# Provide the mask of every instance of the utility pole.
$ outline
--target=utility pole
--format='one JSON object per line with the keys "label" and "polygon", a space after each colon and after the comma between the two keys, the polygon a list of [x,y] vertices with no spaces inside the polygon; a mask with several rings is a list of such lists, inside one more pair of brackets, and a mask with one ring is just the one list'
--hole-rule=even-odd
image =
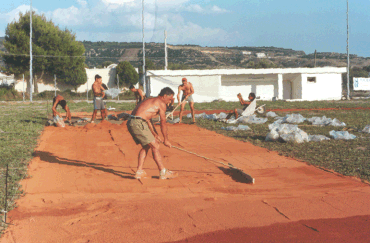
{"label": "utility pole", "polygon": [[87,83],[86,81],[87,89],[86,91],[87,95],[87,103],[88,101],[88,77],[87,79]]}
{"label": "utility pole", "polygon": [[165,41],[164,40],[165,50],[165,66],[164,70],[167,70],[168,65],[167,50],[167,41],[166,43],[167,36],[167,32],[165,29],[164,33]]}
{"label": "utility pole", "polygon": [[351,99],[350,98],[350,90],[349,83],[350,83],[349,76],[350,68],[349,51],[349,4],[348,0],[347,1],[347,100]]}
{"label": "utility pole", "polygon": [[56,87],[57,85],[56,80],[56,76],[54,73],[54,84],[55,94],[55,98],[56,96]]}
{"label": "utility pole", "polygon": [[146,78],[145,61],[145,50],[144,33],[144,0],[142,0],[142,34],[143,50],[143,85],[144,93],[145,93],[147,97],[149,97],[146,90]]}
{"label": "utility pole", "polygon": [[[119,75],[117,73],[117,85],[119,91]],[[118,101],[119,99],[119,93],[118,95]]]}
{"label": "utility pole", "polygon": [[317,52],[315,48],[314,59],[314,67],[316,67],[316,56]]}
{"label": "utility pole", "polygon": [[25,100],[25,93],[24,86],[25,82],[24,77],[24,73],[23,75],[23,103]]}
{"label": "utility pole", "polygon": [[32,95],[33,89],[32,74],[33,76],[32,71],[32,0],[30,0],[30,102],[32,102]]}

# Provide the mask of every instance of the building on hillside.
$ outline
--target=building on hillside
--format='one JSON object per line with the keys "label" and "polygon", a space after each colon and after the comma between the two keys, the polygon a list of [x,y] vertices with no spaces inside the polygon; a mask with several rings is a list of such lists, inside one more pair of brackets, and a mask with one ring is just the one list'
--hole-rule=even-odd
{"label": "building on hillside", "polygon": [[264,53],[256,53],[257,58],[266,58],[266,54]]}
{"label": "building on hillside", "polygon": [[275,99],[282,100],[305,100],[309,101],[318,100],[340,100],[342,96],[342,73],[346,73],[346,68],[327,67],[321,68],[297,68],[275,69],[233,69],[205,70],[159,70],[147,71],[146,90],[147,95],[152,96],[157,96],[162,88],[169,87],[173,89],[176,93],[183,77],[186,77],[188,81],[192,83],[195,90],[194,98],[196,102],[208,102],[219,99],[227,101],[238,101],[237,94],[240,93],[246,98],[250,92],[254,92],[262,100],[271,100]]}
{"label": "building on hillside", "polygon": [[240,52],[244,55],[250,55],[253,53],[250,51],[242,51]]}

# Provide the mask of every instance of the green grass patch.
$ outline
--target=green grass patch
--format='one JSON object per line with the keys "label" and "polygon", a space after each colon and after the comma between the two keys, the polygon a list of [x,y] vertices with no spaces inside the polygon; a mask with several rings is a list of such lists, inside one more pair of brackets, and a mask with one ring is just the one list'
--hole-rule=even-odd
{"label": "green grass patch", "polygon": [[[5,168],[7,164],[9,165],[8,190],[8,211],[15,207],[14,201],[18,196],[22,194],[22,190],[18,186],[18,182],[27,175],[27,163],[31,160],[33,151],[37,144],[37,140],[46,122],[46,104],[32,104],[28,105],[22,104],[17,105],[11,104],[0,104],[0,159],[0,211],[4,209],[5,203]],[[1,226],[0,228],[0,235],[1,233]]]}
{"label": "green grass patch", "polygon": [[[268,126],[275,120],[271,118],[264,124],[247,124],[253,131],[225,131],[220,128],[233,125],[204,119],[198,119],[197,124],[199,126],[242,141],[250,142],[255,145],[266,148],[273,151],[277,151],[281,155],[295,158],[313,165],[332,170],[344,175],[357,177],[363,180],[370,181],[370,134],[360,132],[366,125],[370,124],[370,110],[333,110],[331,111],[307,111],[293,112],[301,114],[306,118],[310,118],[314,116],[325,116],[331,118],[336,118],[347,124],[346,128],[352,128],[355,130],[350,132],[358,137],[353,140],[336,140],[332,139],[328,141],[318,142],[312,142],[300,144],[289,142],[266,142],[265,138],[269,131]],[[326,127],[313,126],[306,121],[300,124],[299,128],[311,135],[324,135],[330,138],[329,132],[332,130],[341,131],[343,127],[324,126]],[[294,113],[292,112],[275,112],[281,116]],[[190,119],[184,119],[184,122],[190,122]]]}

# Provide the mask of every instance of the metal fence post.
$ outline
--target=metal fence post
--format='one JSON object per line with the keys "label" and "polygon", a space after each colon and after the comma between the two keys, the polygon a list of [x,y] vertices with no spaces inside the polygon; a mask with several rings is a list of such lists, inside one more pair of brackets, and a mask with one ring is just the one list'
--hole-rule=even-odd
{"label": "metal fence post", "polygon": [[[117,85],[119,91],[119,77],[117,73]],[[118,97],[118,101],[119,99],[119,93],[117,97]]]}

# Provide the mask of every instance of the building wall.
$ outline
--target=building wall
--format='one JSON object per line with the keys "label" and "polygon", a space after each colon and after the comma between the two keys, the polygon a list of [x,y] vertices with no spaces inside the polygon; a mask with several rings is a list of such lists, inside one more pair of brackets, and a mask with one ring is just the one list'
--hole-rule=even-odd
{"label": "building wall", "polygon": [[276,95],[277,89],[277,74],[266,74],[264,75],[225,75],[221,76],[220,98],[227,101],[238,101],[237,94],[241,93],[243,97],[247,97],[250,92],[253,92],[263,100],[270,100]]}
{"label": "building wall", "polygon": [[291,80],[292,88],[292,94],[291,99],[302,99],[302,75],[300,74],[299,73],[296,77]]}
{"label": "building wall", "polygon": [[[84,92],[88,89],[90,91],[95,80],[95,75],[98,74],[102,77],[102,82],[108,86],[108,88],[117,88],[116,79],[116,69],[114,66],[113,68],[107,67],[109,68],[93,69],[86,69],[87,79],[87,83],[81,85],[77,88],[77,92],[79,93]],[[48,91],[54,91],[54,83],[50,84],[38,83],[38,88],[39,92]],[[57,78],[57,91],[61,91],[70,90],[74,91],[74,88],[72,86],[64,85],[58,83],[58,76]],[[19,80],[15,82],[15,88],[18,92],[22,92],[23,90],[23,80]],[[29,80],[25,80],[25,82],[29,82]],[[26,83],[25,86],[25,90],[27,86],[27,84]],[[28,93],[29,91],[29,87],[27,91]]]}
{"label": "building wall", "polygon": [[[342,74],[302,74],[302,100],[340,100],[342,95]],[[308,82],[307,79],[309,77],[316,77],[316,82]]]}
{"label": "building wall", "polygon": [[77,92],[86,92],[87,89],[91,91],[92,85],[95,81],[95,75],[97,74],[101,76],[102,78],[102,82],[108,86],[108,88],[117,88],[116,77],[116,68],[103,68],[99,69],[95,68],[96,69],[86,69],[87,79],[87,85],[86,83],[80,86],[77,90]]}
{"label": "building wall", "polygon": [[[170,87],[175,93],[176,97],[178,93],[178,86],[182,84],[182,78],[185,77],[187,78],[188,82],[192,83],[195,92],[193,96],[195,102],[209,102],[219,98],[220,76],[218,75],[211,76],[169,76],[165,77],[161,76],[149,76],[150,84],[150,96],[157,96],[160,92],[162,88],[166,87]],[[182,94],[181,92],[180,97],[181,99]]]}

